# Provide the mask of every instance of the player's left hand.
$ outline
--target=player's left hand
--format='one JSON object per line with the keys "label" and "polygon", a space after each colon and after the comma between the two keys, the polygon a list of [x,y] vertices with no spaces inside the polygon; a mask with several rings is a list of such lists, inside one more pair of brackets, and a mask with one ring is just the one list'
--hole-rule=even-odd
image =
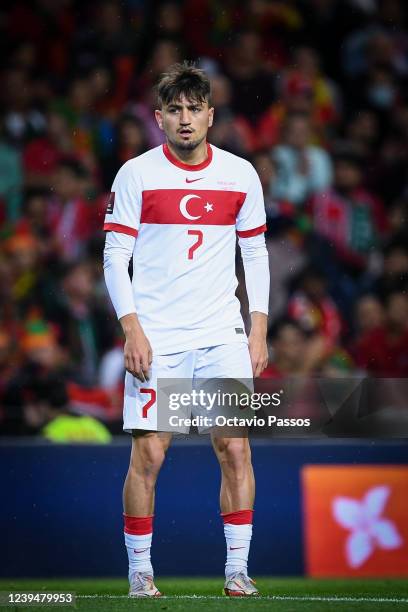
{"label": "player's left hand", "polygon": [[249,341],[249,349],[252,366],[253,374],[254,378],[258,377],[263,371],[267,367],[268,361],[268,353],[266,339],[264,334],[257,334],[251,332],[248,339]]}

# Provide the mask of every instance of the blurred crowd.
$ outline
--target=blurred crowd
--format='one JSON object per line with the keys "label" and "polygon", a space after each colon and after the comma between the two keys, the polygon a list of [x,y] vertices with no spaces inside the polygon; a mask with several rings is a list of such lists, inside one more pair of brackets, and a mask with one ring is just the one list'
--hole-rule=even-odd
{"label": "blurred crowd", "polygon": [[[104,238],[101,228],[111,183],[119,167],[127,160],[164,141],[154,119],[156,78],[174,62],[192,59],[211,76],[215,121],[209,142],[250,160],[258,171],[264,190],[268,222],[267,244],[271,271],[270,318],[270,364],[264,376],[277,378],[294,375],[408,377],[408,28],[408,9],[403,0],[237,0],[141,1],[17,0],[1,10],[0,177],[0,431],[10,434],[42,433],[50,439],[59,439],[55,431],[71,431],[69,439],[107,440],[120,429],[123,370],[123,338],[104,285],[102,261]],[[242,312],[247,313],[246,297],[241,286]],[[74,422],[58,429],[58,419],[70,419]],[[242,268],[238,260],[238,274],[242,281]]]}

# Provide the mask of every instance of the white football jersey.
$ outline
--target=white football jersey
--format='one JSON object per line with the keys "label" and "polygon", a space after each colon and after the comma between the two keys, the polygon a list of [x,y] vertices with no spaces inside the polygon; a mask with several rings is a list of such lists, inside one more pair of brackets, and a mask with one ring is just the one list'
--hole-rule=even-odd
{"label": "white football jersey", "polygon": [[124,233],[135,237],[132,284],[136,313],[155,354],[162,355],[223,344],[247,341],[240,311],[240,304],[235,294],[237,283],[235,272],[236,236],[247,237],[259,234],[267,230],[262,189],[257,173],[251,164],[245,160],[208,144],[208,157],[203,163],[194,166],[181,163],[171,153],[167,145],[159,146],[125,163],[115,178],[105,217],[104,230]]}

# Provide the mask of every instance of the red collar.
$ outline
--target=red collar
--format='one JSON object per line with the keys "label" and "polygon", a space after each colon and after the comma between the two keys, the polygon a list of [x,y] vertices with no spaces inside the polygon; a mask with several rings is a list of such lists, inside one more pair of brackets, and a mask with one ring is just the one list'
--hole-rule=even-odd
{"label": "red collar", "polygon": [[212,149],[209,143],[207,143],[207,157],[204,161],[197,165],[187,164],[180,161],[173,155],[169,148],[167,144],[163,144],[163,152],[166,157],[171,163],[180,168],[184,170],[193,171],[198,171],[202,170],[208,166],[212,162],[213,153]]}

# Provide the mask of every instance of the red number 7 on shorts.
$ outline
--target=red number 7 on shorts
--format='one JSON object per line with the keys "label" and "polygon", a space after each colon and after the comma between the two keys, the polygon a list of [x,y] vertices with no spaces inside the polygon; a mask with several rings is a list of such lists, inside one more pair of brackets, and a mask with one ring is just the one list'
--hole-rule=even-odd
{"label": "red number 7 on shorts", "polygon": [[150,398],[144,406],[143,405],[142,416],[143,418],[147,418],[148,414],[147,415],[148,411],[156,401],[156,392],[154,389],[148,388],[140,388],[140,393],[146,394],[150,394]]}

